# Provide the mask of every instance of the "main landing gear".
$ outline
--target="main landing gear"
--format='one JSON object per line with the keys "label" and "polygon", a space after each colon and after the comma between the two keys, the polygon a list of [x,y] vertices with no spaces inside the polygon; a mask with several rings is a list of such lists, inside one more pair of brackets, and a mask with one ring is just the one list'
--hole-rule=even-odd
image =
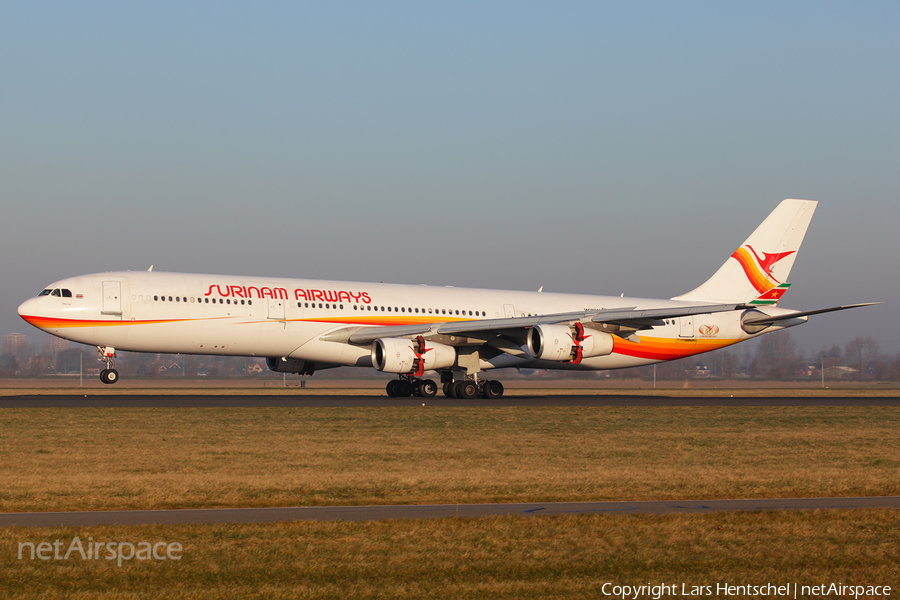
{"label": "main landing gear", "polygon": [[448,382],[443,384],[444,395],[448,397],[462,399],[471,399],[477,397],[481,397],[487,399],[495,399],[501,397],[504,392],[504,387],[500,381],[492,380],[469,380],[465,380]]}
{"label": "main landing gear", "polygon": [[[504,387],[500,381],[466,379],[443,383],[443,391],[444,395],[451,398],[470,399],[477,397],[488,399],[500,398],[504,392]],[[407,375],[401,375],[399,379],[388,382],[385,390],[390,397],[406,397],[410,396],[427,397],[432,397],[436,395],[438,387],[434,380],[423,380]]]}
{"label": "main landing gear", "polygon": [[113,367],[116,354],[114,348],[110,347],[105,347],[97,346],[100,356],[99,360],[106,363],[106,368],[100,372],[100,378],[102,383],[107,384],[115,384],[119,379],[119,374]]}
{"label": "main landing gear", "polygon": [[392,380],[388,383],[386,388],[387,394],[391,397],[406,397],[410,396],[427,397],[431,397],[435,396],[438,388],[436,383],[431,379],[424,380],[409,376],[402,376],[397,380]]}

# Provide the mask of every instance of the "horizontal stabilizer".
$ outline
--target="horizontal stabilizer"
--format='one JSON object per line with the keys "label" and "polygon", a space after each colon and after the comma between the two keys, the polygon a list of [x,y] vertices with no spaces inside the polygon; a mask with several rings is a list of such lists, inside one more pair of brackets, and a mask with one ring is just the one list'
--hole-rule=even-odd
{"label": "horizontal stabilizer", "polygon": [[848,305],[808,311],[796,312],[771,316],[762,314],[748,317],[741,322],[745,325],[758,325],[771,324],[780,321],[820,314],[845,310],[860,307],[881,304],[880,302],[875,302],[871,303],[864,303]]}

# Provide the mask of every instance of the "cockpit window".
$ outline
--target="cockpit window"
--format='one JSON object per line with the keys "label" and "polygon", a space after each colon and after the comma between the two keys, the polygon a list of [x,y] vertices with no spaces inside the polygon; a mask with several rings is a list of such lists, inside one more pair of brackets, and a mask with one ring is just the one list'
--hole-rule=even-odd
{"label": "cockpit window", "polygon": [[46,296],[51,294],[51,289],[44,289],[37,295],[40,296]]}
{"label": "cockpit window", "polygon": [[62,293],[62,297],[69,298],[73,297],[72,296],[72,292],[70,290],[66,289],[62,289],[61,291]]}
{"label": "cockpit window", "polygon": [[51,296],[59,297],[61,295],[59,289],[53,289]]}

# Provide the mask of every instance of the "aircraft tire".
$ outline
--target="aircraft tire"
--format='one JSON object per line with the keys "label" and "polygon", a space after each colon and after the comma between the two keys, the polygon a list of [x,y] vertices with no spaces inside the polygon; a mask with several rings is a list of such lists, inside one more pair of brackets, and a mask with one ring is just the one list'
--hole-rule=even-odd
{"label": "aircraft tire", "polygon": [[103,384],[113,384],[117,382],[119,378],[118,372],[114,369],[103,369],[100,374],[100,378]]}
{"label": "aircraft tire", "polygon": [[387,383],[386,387],[386,391],[389,397],[397,397],[397,393],[396,389],[399,382],[398,380],[392,380]]}
{"label": "aircraft tire", "polygon": [[443,391],[445,396],[451,398],[456,398],[455,393],[455,382],[450,382],[443,385]]}
{"label": "aircraft tire", "polygon": [[413,385],[409,382],[405,380],[398,380],[395,388],[397,397],[408,397],[412,395],[414,391]]}
{"label": "aircraft tire", "polygon": [[504,392],[504,388],[501,382],[493,380],[485,382],[483,390],[483,397],[487,399],[493,399],[501,397]]}
{"label": "aircraft tire", "polygon": [[416,388],[418,396],[423,397],[432,397],[436,395],[437,391],[437,385],[434,381],[429,379],[430,380],[422,380],[417,383]]}
{"label": "aircraft tire", "polygon": [[478,392],[478,388],[475,382],[466,380],[455,384],[455,393],[457,398],[464,399],[471,399],[476,397]]}

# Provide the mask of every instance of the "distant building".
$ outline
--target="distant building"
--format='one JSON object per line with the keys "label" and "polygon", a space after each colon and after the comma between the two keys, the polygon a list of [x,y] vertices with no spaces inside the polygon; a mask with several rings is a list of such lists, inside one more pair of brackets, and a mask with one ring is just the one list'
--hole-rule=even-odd
{"label": "distant building", "polygon": [[24,353],[26,345],[26,337],[24,334],[16,333],[12,333],[4,336],[3,347],[3,354],[15,356],[20,356]]}
{"label": "distant building", "polygon": [[697,362],[694,366],[685,370],[685,376],[692,378],[707,378],[711,376],[711,371],[706,365],[701,362]]}
{"label": "distant building", "polygon": [[62,351],[68,350],[70,347],[70,341],[48,334],[44,346],[44,353],[51,356],[54,356]]}

